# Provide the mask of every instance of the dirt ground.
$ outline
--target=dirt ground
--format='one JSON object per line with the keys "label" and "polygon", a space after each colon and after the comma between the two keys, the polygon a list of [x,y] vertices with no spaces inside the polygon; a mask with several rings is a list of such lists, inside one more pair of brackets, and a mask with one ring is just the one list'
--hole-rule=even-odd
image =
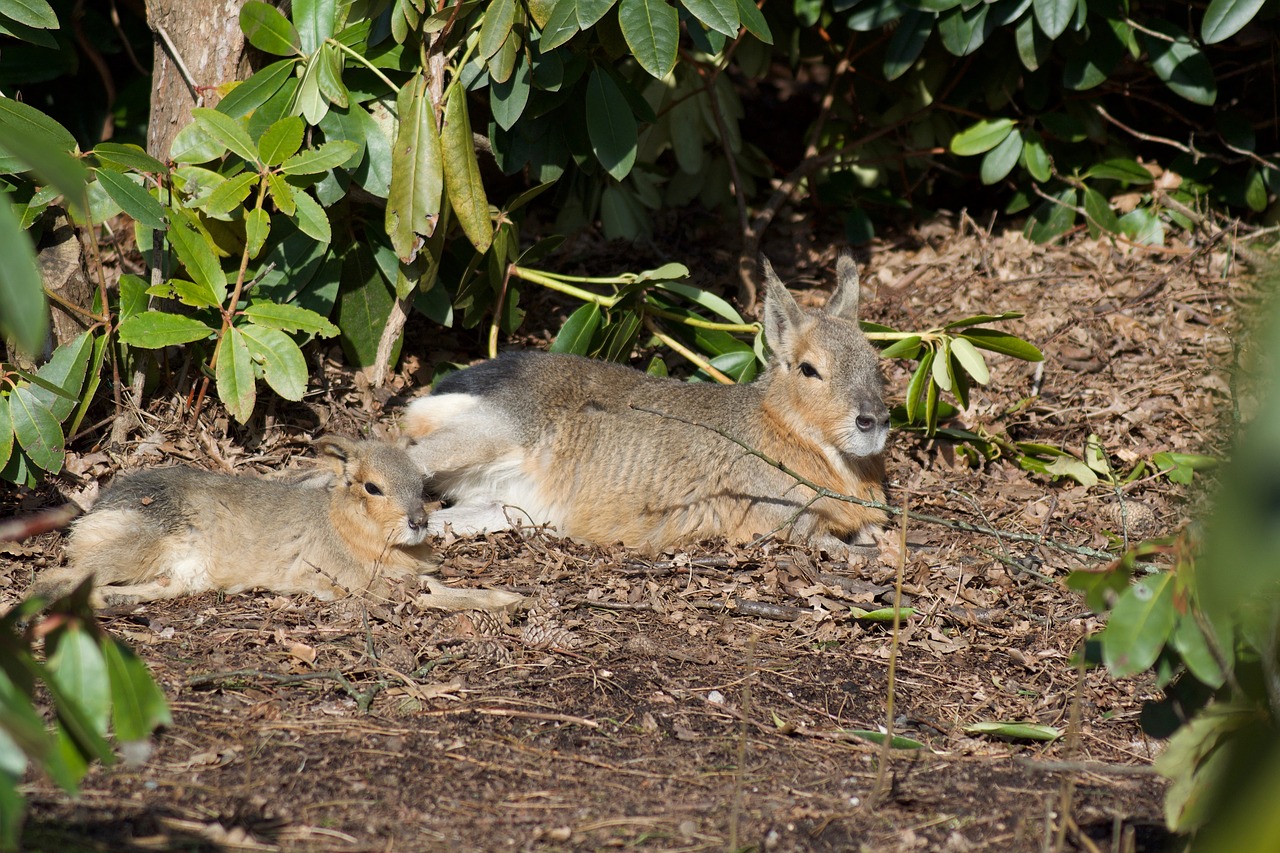
{"label": "dirt ground", "polygon": [[[1029,474],[1003,458],[972,467],[954,445],[901,431],[890,440],[889,497],[921,511],[1044,539],[1016,541],[911,522],[904,591],[916,613],[901,627],[893,731],[925,745],[889,754],[856,733],[885,727],[891,631],[850,614],[890,604],[897,552],[838,564],[800,548],[770,544],[753,551],[716,544],[647,558],[621,549],[587,548],[533,532],[443,543],[444,573],[455,583],[518,590],[531,605],[511,618],[421,610],[409,599],[373,605],[261,594],[199,597],[103,613],[104,625],[139,651],[170,698],[173,716],[145,765],[93,769],[75,800],[33,774],[25,841],[30,850],[723,850],[1152,851],[1174,849],[1161,819],[1162,782],[1150,769],[1163,744],[1143,736],[1138,717],[1152,683],[1076,670],[1071,657],[1100,622],[1062,582],[1069,570],[1100,563],[1056,548],[1056,543],[1103,549],[1180,529],[1195,511],[1197,489],[1145,475],[1120,490]],[[864,319],[915,330],[979,312],[1026,311],[1005,327],[1045,350],[1043,366],[991,355],[992,381],[974,392],[962,426],[1079,452],[1094,433],[1121,474],[1158,451],[1222,453],[1233,335],[1248,295],[1222,243],[1151,249],[1080,238],[1052,249],[1031,245],[1015,233],[987,233],[965,218],[941,218],[864,254]],[[55,487],[74,494],[117,471],[173,460],[250,473],[303,463],[305,434],[324,430],[355,435],[381,430],[436,362],[464,357],[453,342],[420,343],[389,397],[333,361],[302,415],[281,409],[253,436],[229,429],[216,412],[195,428],[159,399],[127,448],[77,446]],[[835,254],[799,228],[765,247],[802,301],[821,302]],[[0,547],[0,609],[16,601],[38,569],[61,559],[60,534]],[[1025,721],[1058,726],[1066,736],[1046,744],[966,734],[981,721]],[[654,256],[689,263],[696,283],[728,288],[725,258],[691,245]],[[594,275],[635,268],[635,256],[605,248],[578,261]],[[10,493],[5,508],[27,511],[61,500],[53,486],[34,494]],[[894,363],[885,366],[892,400],[901,400],[908,373]],[[546,304],[547,326],[572,306]]]}

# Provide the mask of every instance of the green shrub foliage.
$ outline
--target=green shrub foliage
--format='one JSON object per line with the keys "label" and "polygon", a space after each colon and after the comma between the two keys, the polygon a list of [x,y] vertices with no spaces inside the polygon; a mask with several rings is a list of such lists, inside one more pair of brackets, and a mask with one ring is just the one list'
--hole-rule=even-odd
{"label": "green shrub foliage", "polygon": [[[238,22],[262,61],[248,80],[227,81],[214,108],[200,109],[162,157],[116,141],[81,145],[60,123],[18,99],[0,97],[0,250],[16,260],[0,269],[0,322],[16,347],[40,350],[46,316],[28,245],[15,228],[39,230],[56,204],[83,227],[127,214],[152,277],[127,276],[91,310],[98,324],[69,361],[89,353],[84,382],[39,379],[9,367],[0,394],[0,433],[7,480],[28,481],[59,466],[60,442],[81,409],[24,403],[32,395],[81,400],[96,389],[105,357],[126,371],[147,351],[181,346],[238,421],[250,419],[263,385],[286,399],[300,399],[308,376],[301,348],[316,337],[337,337],[353,366],[388,366],[406,312],[487,333],[490,352],[523,322],[522,295],[532,284],[582,299],[555,344],[561,350],[625,360],[638,344],[665,345],[694,361],[702,378],[749,380],[763,361],[758,329],[718,296],[683,282],[679,266],[581,281],[538,268],[558,242],[522,240],[519,224],[531,208],[562,233],[596,221],[608,237],[637,238],[649,232],[655,211],[696,203],[745,216],[784,171],[842,217],[850,240],[866,240],[875,222],[980,183],[1009,211],[1027,211],[1028,235],[1048,241],[1076,228],[1158,243],[1170,227],[1192,227],[1211,204],[1247,213],[1268,206],[1276,174],[1258,123],[1266,99],[1247,98],[1250,87],[1273,83],[1269,41],[1275,10],[1255,0],[1214,0],[1206,7],[1113,0],[794,0],[757,5],[746,0],[470,0],[438,6],[421,0],[297,0],[288,9],[248,0]],[[870,327],[895,356],[918,360],[901,421],[934,430],[947,393],[965,406],[969,385],[987,379],[981,348],[1034,359],[1039,353],[1004,331],[955,325],[915,334]],[[59,25],[46,0],[0,0],[0,33],[40,46]],[[814,91],[807,124],[779,125],[766,94]],[[783,131],[808,145],[803,160],[775,163],[750,141]]]}

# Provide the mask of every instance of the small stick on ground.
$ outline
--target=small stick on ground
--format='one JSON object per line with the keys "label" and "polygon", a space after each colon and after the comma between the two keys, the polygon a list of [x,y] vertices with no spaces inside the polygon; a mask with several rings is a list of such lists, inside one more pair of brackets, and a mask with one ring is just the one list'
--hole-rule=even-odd
{"label": "small stick on ground", "polygon": [[736,763],[733,780],[733,790],[729,823],[729,850],[736,851],[740,849],[739,836],[747,751],[751,697],[751,683],[756,674],[755,661],[755,651],[757,636],[753,633],[747,643],[747,659],[746,674],[743,680],[740,712],[741,718],[741,729],[737,748]]}
{"label": "small stick on ground", "polygon": [[909,515],[909,493],[904,491],[901,518],[899,543],[900,551],[896,571],[892,629],[888,664],[886,694],[886,715],[885,734],[881,749],[876,778],[871,799],[872,804],[880,804],[887,795],[887,772],[892,748],[895,706],[894,699],[895,693],[896,671],[900,637],[902,592],[907,550],[907,531]]}

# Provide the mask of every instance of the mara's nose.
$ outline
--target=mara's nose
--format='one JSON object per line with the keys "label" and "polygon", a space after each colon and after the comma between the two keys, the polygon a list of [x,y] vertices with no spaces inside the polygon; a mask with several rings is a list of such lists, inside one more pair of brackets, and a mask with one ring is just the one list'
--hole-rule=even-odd
{"label": "mara's nose", "polygon": [[410,530],[415,532],[426,526],[427,521],[426,513],[421,513],[409,517],[407,521],[407,525]]}
{"label": "mara's nose", "polygon": [[858,415],[855,420],[855,424],[858,430],[865,433],[870,433],[887,424],[889,417],[887,409],[882,412],[875,415],[864,413]]}

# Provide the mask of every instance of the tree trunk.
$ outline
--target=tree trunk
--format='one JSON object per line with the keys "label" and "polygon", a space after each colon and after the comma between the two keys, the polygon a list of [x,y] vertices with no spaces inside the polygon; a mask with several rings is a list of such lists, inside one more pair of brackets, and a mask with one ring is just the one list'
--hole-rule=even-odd
{"label": "tree trunk", "polygon": [[238,23],[239,12],[246,0],[221,0],[211,3],[206,0],[147,0],[147,18],[155,40],[150,119],[148,133],[148,151],[156,158],[166,160],[175,135],[191,121],[191,109],[196,106],[213,106],[219,98],[212,87],[248,76],[250,69],[246,57],[246,43]]}

